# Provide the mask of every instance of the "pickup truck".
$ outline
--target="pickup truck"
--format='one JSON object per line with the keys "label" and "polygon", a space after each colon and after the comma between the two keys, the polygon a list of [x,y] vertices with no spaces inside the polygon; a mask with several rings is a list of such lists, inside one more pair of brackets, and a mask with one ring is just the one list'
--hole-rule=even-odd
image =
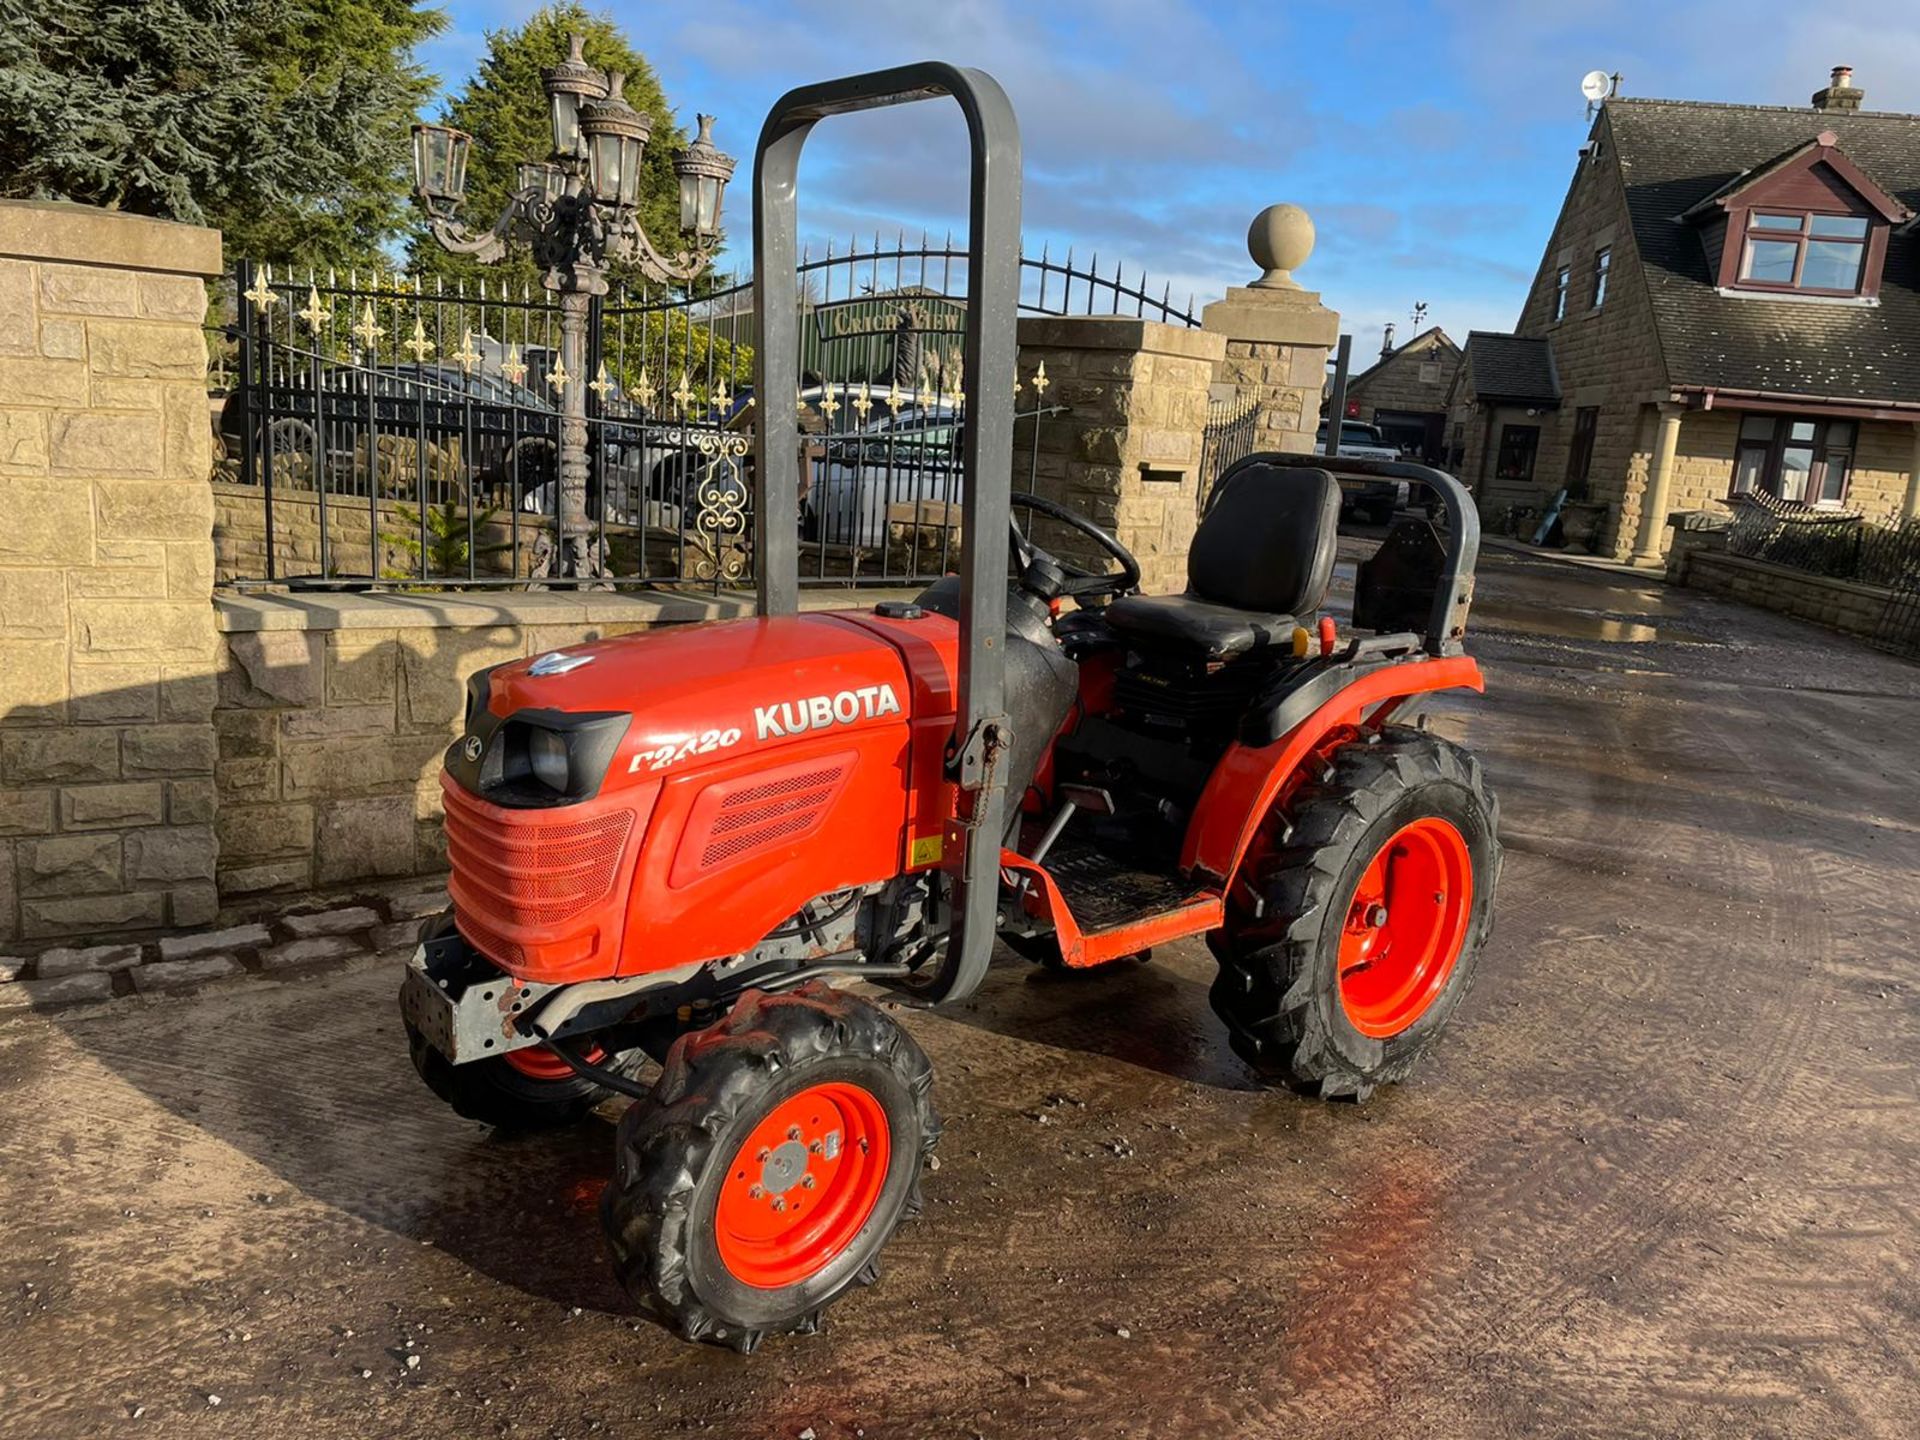
{"label": "pickup truck", "polygon": [[[1354,481],[1342,480],[1342,515],[1352,514],[1369,524],[1388,524],[1396,510],[1409,501],[1410,487],[1409,482],[1386,480]],[[1342,457],[1398,461],[1403,458],[1399,450],[1384,438],[1373,425],[1346,419],[1341,425],[1338,455]],[[1323,421],[1316,434],[1315,451],[1325,454],[1327,439],[1327,425]]]}

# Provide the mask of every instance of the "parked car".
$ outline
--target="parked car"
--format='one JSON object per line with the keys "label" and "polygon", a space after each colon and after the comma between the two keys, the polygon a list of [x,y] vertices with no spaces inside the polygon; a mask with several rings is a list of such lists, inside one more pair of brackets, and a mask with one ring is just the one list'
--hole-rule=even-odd
{"label": "parked car", "polygon": [[[560,416],[556,406],[531,388],[490,373],[472,373],[445,364],[396,364],[376,366],[329,365],[323,368],[318,396],[306,371],[277,376],[271,385],[237,388],[222,405],[218,428],[230,455],[240,455],[250,432],[255,455],[270,457],[277,483],[311,484],[316,462],[334,493],[365,493],[371,479],[383,493],[411,499],[418,486],[418,461],[410,446],[424,437],[428,447],[426,470],[431,502],[476,495],[506,504],[516,483],[525,509],[550,510],[557,469]],[[633,408],[614,398],[605,406],[606,418],[595,422],[598,484],[610,490],[632,490],[643,476],[647,437]]]}
{"label": "parked car", "polygon": [[[1341,484],[1341,511],[1343,519],[1351,515],[1371,524],[1388,524],[1397,509],[1409,503],[1411,485],[1405,480],[1343,480]],[[1342,420],[1337,452],[1340,457],[1395,461],[1403,458],[1401,451],[1385,438],[1375,426],[1360,421]],[[1316,434],[1315,450],[1325,454],[1328,435],[1328,426],[1323,420]]]}
{"label": "parked car", "polygon": [[886,544],[890,523],[945,527],[957,524],[957,507],[961,500],[961,448],[965,419],[953,404],[915,401],[897,411],[871,412],[868,423],[853,431],[820,437],[803,510],[803,538],[829,544],[874,547]]}

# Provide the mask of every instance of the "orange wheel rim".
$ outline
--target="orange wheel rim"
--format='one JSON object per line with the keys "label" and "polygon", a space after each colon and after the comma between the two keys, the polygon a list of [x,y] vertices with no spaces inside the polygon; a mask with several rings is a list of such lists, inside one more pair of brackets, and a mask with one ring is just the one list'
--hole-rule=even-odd
{"label": "orange wheel rim", "polygon": [[1472,907],[1473,879],[1471,856],[1462,832],[1444,818],[1426,817],[1409,823],[1390,837],[1375,855],[1357,885],[1341,931],[1338,960],[1340,1001],[1349,1022],[1365,1036],[1384,1039],[1403,1032],[1425,1014],[1445,989],[1464,944]]}
{"label": "orange wheel rim", "polygon": [[[576,1072],[565,1061],[542,1045],[534,1045],[506,1052],[503,1058],[510,1067],[530,1079],[554,1081],[576,1079]],[[589,1046],[581,1058],[585,1063],[598,1065],[604,1062],[607,1054],[597,1044]]]}
{"label": "orange wheel rim", "polygon": [[848,1249],[870,1218],[879,1201],[889,1168],[889,1128],[884,1110],[872,1092],[852,1083],[834,1082],[809,1087],[781,1103],[758,1124],[734,1156],[723,1179],[716,1207],[715,1233],[719,1257],[735,1279],[757,1288],[775,1289],[810,1279]]}

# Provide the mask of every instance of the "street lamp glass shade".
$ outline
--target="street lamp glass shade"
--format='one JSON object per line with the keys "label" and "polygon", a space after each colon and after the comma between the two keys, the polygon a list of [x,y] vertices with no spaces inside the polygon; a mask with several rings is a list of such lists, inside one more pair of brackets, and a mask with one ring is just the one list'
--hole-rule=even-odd
{"label": "street lamp glass shade", "polygon": [[467,160],[472,138],[465,133],[447,126],[416,124],[413,128],[413,161],[415,190],[430,211],[451,210],[457,207],[464,194]]}
{"label": "street lamp glass shade", "polygon": [[583,102],[604,98],[608,91],[608,78],[584,60],[582,36],[570,36],[570,53],[566,60],[542,72],[543,87],[549,97],[554,155],[559,158],[581,154],[581,123]]}
{"label": "street lamp glass shade", "polygon": [[651,117],[635,110],[623,97],[624,76],[616,72],[610,76],[606,97],[590,101],[582,108],[581,128],[586,140],[589,180],[595,199],[604,204],[630,208],[637,204],[643,153],[652,125]]}
{"label": "street lamp glass shade", "polygon": [[719,233],[719,219],[724,182],[708,177],[684,174],[680,179],[680,203],[681,227],[684,232],[702,238],[711,238]]}
{"label": "street lamp glass shade", "polygon": [[718,237],[724,191],[735,165],[734,160],[718,151],[712,140],[713,115],[698,115],[699,129],[697,137],[673,162],[679,180],[681,229],[700,240],[710,240]]}
{"label": "street lamp glass shade", "polygon": [[589,141],[589,176],[595,198],[603,203],[631,208],[637,203],[642,153],[642,145],[631,138],[614,134],[595,134]]}
{"label": "street lamp glass shade", "polygon": [[577,155],[579,148],[579,94],[560,90],[551,96],[551,119],[554,156]]}
{"label": "street lamp glass shade", "polygon": [[550,202],[558,199],[564,191],[565,175],[559,167],[546,162],[526,162],[518,165],[516,187],[523,191],[532,190]]}

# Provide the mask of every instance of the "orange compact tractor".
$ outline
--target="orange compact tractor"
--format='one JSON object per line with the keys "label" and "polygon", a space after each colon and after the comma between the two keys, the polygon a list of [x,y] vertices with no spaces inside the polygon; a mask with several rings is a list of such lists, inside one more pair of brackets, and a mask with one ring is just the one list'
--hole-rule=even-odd
{"label": "orange compact tractor", "polygon": [[[1054,966],[1094,967],[1185,936],[1204,936],[1220,964],[1210,998],[1238,1054],[1264,1078],[1319,1097],[1358,1097],[1405,1074],[1455,1012],[1487,930],[1499,863],[1495,805],[1470,754],[1394,719],[1422,692],[1482,686],[1461,645],[1477,546],[1476,517],[1456,480],[1412,464],[1256,454],[1221,476],[1191,546],[1186,593],[1145,597],[1130,552],[1085,516],[1010,486],[1019,226],[1019,136],[1002,90],[983,74],[930,63],[799,90],[781,100],[762,131],[755,166],[757,453],[796,454],[795,174],[804,138],[823,116],[943,95],[964,111],[974,149],[964,367],[973,401],[964,437],[963,569],[910,602],[798,614],[798,506],[787,465],[760,464],[755,481],[757,615],[588,643],[476,673],[443,777],[452,910],[428,924],[400,996],[415,1063],[429,1085],[461,1115],[507,1127],[571,1122],[611,1091],[632,1096],[602,1211],[617,1269],[639,1303],[686,1334],[750,1350],[765,1334],[814,1329],[825,1305],[877,1275],[877,1252],[918,1205],[921,1172],[939,1132],[928,1059],[892,1018],[827,980],[871,980],[925,1005],[961,1000],[983,983],[995,939]],[[1358,571],[1350,632],[1319,616],[1334,567],[1340,477],[1424,483],[1442,518],[1405,521]],[[1036,544],[1034,516],[1074,539],[1072,564]],[[662,1066],[650,1087],[635,1079],[651,1056]]]}

